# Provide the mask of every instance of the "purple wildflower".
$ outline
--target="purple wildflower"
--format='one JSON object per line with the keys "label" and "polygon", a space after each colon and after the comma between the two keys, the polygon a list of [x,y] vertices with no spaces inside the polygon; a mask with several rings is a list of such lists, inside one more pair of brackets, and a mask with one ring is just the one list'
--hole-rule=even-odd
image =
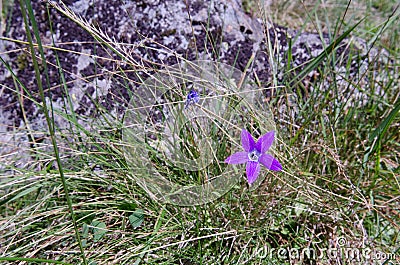
{"label": "purple wildflower", "polygon": [[281,171],[282,167],[280,163],[272,156],[266,153],[271,146],[274,140],[274,136],[275,132],[271,131],[267,133],[260,137],[256,143],[251,135],[247,130],[243,129],[241,135],[241,140],[244,151],[237,152],[226,158],[225,163],[232,164],[241,164],[246,163],[246,173],[249,184],[252,184],[257,178],[259,174],[260,170],[260,163],[268,169],[276,171]]}
{"label": "purple wildflower", "polygon": [[198,103],[200,99],[200,97],[197,91],[193,90],[191,90],[187,96],[187,98],[185,104],[185,109],[187,109],[191,104]]}

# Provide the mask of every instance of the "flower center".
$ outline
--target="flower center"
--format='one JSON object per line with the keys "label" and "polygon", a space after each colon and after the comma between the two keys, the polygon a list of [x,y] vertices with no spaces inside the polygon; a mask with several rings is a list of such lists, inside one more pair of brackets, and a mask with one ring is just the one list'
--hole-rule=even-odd
{"label": "flower center", "polygon": [[254,150],[248,153],[248,157],[250,161],[258,162],[259,158],[261,154],[256,150]]}

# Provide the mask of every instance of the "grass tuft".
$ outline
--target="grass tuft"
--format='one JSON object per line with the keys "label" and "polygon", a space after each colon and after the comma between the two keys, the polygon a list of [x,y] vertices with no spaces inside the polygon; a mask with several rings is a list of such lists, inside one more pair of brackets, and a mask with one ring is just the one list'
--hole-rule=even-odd
{"label": "grass tuft", "polygon": [[[314,31],[321,40],[329,39],[320,54],[302,64],[297,64],[294,45],[302,35],[285,36],[289,49],[281,52],[269,30],[266,45],[272,75],[269,83],[245,77],[241,72],[219,62],[190,61],[177,56],[178,65],[160,65],[132,56],[130,45],[119,42],[63,5],[50,0],[48,6],[76,23],[92,36],[94,46],[104,48],[109,54],[95,52],[92,56],[95,74],[123,87],[126,92],[112,94],[122,101],[128,94],[124,119],[101,104],[93,94],[87,97],[95,107],[93,115],[74,112],[74,95],[68,91],[70,80],[58,55],[74,51],[59,43],[43,44],[29,1],[20,1],[29,41],[2,39],[22,45],[20,61],[27,56],[35,69],[38,92],[30,91],[10,65],[14,61],[2,54],[2,66],[14,79],[14,87],[1,86],[16,94],[23,112],[27,102],[40,106],[48,128],[39,128],[25,117],[23,126],[16,126],[0,133],[0,260],[22,264],[40,263],[63,264],[356,264],[374,264],[373,257],[383,264],[400,262],[400,245],[399,110],[399,14],[395,1],[382,1],[330,1],[275,2],[268,8],[263,2],[245,1],[246,12],[265,20],[266,16],[293,28]],[[268,130],[278,131],[272,153],[283,165],[282,172],[263,171],[260,178],[252,188],[246,183],[244,166],[227,166],[222,160],[240,148],[240,131],[244,126],[257,138]],[[193,87],[201,93],[201,100],[185,109],[186,93]],[[218,56],[223,41],[207,35],[204,46],[213,45],[212,53]],[[51,103],[51,88],[65,92],[65,101],[56,106]],[[48,82],[51,67],[58,69],[59,83],[55,85]],[[100,62],[116,63],[115,72],[105,71]],[[199,115],[191,122],[185,120],[186,115]],[[253,56],[244,68],[249,71],[253,62]],[[212,182],[218,189],[203,189]],[[78,80],[91,83],[89,75]],[[199,167],[207,160],[213,161],[206,167]],[[97,84],[95,93],[101,93],[101,84]],[[55,60],[50,59],[48,52],[55,54]],[[374,256],[365,257],[365,251]]]}

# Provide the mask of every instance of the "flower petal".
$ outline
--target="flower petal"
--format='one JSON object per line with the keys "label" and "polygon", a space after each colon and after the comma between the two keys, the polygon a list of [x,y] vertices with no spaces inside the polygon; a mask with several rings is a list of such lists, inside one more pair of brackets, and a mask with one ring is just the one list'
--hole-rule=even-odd
{"label": "flower petal", "polygon": [[260,158],[259,157],[259,162],[264,165],[267,169],[276,171],[280,171],[282,170],[282,166],[281,165],[275,158],[268,154],[262,154]]}
{"label": "flower petal", "polygon": [[246,165],[246,174],[248,179],[248,183],[251,184],[256,180],[259,174],[260,170],[260,166],[258,162],[250,161],[248,161]]}
{"label": "flower petal", "polygon": [[248,153],[246,152],[237,152],[226,158],[224,162],[230,164],[239,164],[246,163],[248,160]]}
{"label": "flower petal", "polygon": [[253,138],[249,132],[245,129],[242,129],[241,137],[242,145],[245,151],[248,152],[255,148],[255,143]]}
{"label": "flower petal", "polygon": [[271,131],[267,133],[260,137],[255,146],[257,150],[263,154],[266,153],[271,146],[274,140],[274,136],[275,132],[273,131]]}
{"label": "flower petal", "polygon": [[272,164],[270,168],[270,170],[277,171],[281,171],[282,169],[282,165],[280,164],[278,160],[274,159]]}

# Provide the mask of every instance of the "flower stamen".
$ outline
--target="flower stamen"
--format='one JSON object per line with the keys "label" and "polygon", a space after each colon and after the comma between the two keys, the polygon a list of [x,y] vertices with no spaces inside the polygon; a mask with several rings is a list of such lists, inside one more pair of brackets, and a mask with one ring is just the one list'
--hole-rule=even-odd
{"label": "flower stamen", "polygon": [[250,161],[258,162],[259,158],[261,154],[256,150],[254,150],[248,153],[248,157]]}

